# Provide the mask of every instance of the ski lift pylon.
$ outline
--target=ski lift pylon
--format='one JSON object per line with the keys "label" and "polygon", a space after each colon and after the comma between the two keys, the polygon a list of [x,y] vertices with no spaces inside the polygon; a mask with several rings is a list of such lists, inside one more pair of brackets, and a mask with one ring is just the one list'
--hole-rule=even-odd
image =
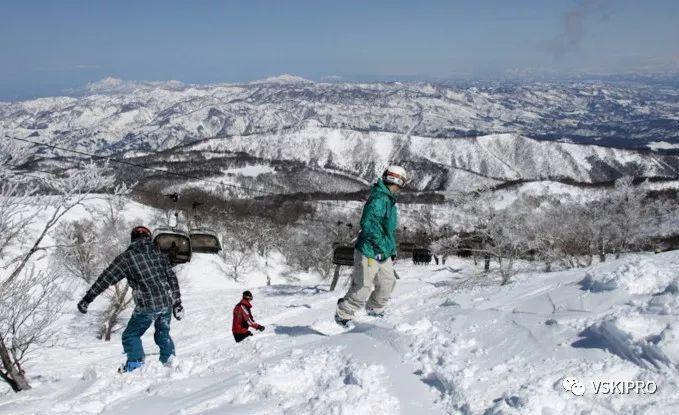
{"label": "ski lift pylon", "polygon": [[200,253],[217,254],[222,248],[217,234],[211,230],[200,228],[195,228],[190,230],[191,248],[193,252]]}
{"label": "ski lift pylon", "polygon": [[154,231],[154,242],[159,249],[164,253],[167,254],[171,262],[175,264],[190,262],[192,254],[191,239],[189,235],[185,232],[171,228],[159,228]]}

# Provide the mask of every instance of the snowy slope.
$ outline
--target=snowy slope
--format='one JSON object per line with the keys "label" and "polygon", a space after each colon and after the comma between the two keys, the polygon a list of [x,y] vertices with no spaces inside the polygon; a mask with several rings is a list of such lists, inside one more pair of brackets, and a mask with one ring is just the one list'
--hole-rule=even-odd
{"label": "snowy slope", "polygon": [[[140,372],[121,376],[114,371],[123,358],[118,334],[110,344],[94,340],[93,315],[81,316],[69,306],[62,320],[65,342],[59,347],[41,352],[27,368],[35,389],[16,395],[6,391],[0,397],[0,413],[7,414],[241,414],[340,414],[547,413],[673,413],[679,410],[678,342],[675,324],[679,306],[676,273],[679,251],[656,255],[634,255],[582,270],[520,276],[514,283],[504,287],[479,275],[470,262],[452,259],[446,267],[417,267],[405,262],[396,266],[401,276],[386,319],[378,320],[359,315],[355,331],[330,337],[320,335],[311,328],[319,320],[331,319],[336,299],[347,287],[341,286],[335,294],[327,292],[327,284],[274,285],[254,288],[254,314],[268,330],[236,346],[229,332],[231,310],[244,287],[218,274],[219,265],[213,257],[202,255],[179,271],[187,315],[184,321],[172,323],[180,363],[175,369],[162,368],[151,354],[147,367]],[[655,395],[594,395],[591,382],[600,379],[629,380],[652,380],[659,386]],[[567,376],[577,376],[586,384],[587,392],[581,398],[563,390],[560,380]],[[155,352],[150,333],[145,338],[146,352]]]}

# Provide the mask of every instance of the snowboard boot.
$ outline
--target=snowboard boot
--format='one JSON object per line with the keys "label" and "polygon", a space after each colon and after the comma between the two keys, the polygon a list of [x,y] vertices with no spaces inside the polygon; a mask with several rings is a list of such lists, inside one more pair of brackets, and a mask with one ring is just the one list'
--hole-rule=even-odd
{"label": "snowboard boot", "polygon": [[351,320],[345,319],[340,318],[336,313],[335,315],[335,322],[340,326],[347,329],[352,327],[351,322]]}
{"label": "snowboard boot", "polygon": [[[353,327],[353,325],[349,319],[343,319],[339,317],[336,312],[335,317],[335,321],[338,325],[342,327],[342,328],[349,329]],[[338,306],[345,301],[344,298],[339,298],[337,302]]]}
{"label": "snowboard boot", "polygon": [[383,318],[385,315],[384,311],[376,311],[375,309],[367,307],[366,310],[367,315],[373,317],[379,318]]}
{"label": "snowboard boot", "polygon": [[142,367],[145,363],[142,361],[127,361],[124,365],[119,368],[119,372],[122,373],[126,373],[131,372],[137,369]]}
{"label": "snowboard boot", "polygon": [[176,356],[172,355],[164,362],[161,361],[164,367],[171,368],[176,368],[179,366],[179,362],[178,361],[175,357]]}

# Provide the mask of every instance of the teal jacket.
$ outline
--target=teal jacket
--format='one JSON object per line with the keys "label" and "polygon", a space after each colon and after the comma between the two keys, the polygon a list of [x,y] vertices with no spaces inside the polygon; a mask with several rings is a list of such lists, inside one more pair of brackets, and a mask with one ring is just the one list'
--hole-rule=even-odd
{"label": "teal jacket", "polygon": [[385,185],[380,178],[372,187],[370,196],[363,209],[360,225],[361,230],[355,245],[355,249],[359,250],[362,254],[369,258],[375,258],[379,254],[384,258],[390,257],[396,254],[396,240],[397,218],[396,198]]}

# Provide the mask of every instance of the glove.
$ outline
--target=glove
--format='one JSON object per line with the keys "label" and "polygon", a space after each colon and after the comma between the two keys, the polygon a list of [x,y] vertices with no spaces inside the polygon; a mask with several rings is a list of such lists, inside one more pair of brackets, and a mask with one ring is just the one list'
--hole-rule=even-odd
{"label": "glove", "polygon": [[179,321],[180,319],[181,321],[184,316],[184,309],[180,301],[173,306],[173,310],[172,310],[174,317]]}
{"label": "glove", "polygon": [[261,332],[265,330],[265,327],[260,325],[256,330],[260,331]]}
{"label": "glove", "polygon": [[88,310],[89,303],[87,300],[83,299],[76,305],[80,313],[86,314]]}
{"label": "glove", "polygon": [[397,257],[397,255],[395,254],[391,256],[392,261],[395,261]]}
{"label": "glove", "polygon": [[382,263],[386,261],[387,259],[384,255],[380,254],[377,254],[375,257],[376,260],[380,263]]}

